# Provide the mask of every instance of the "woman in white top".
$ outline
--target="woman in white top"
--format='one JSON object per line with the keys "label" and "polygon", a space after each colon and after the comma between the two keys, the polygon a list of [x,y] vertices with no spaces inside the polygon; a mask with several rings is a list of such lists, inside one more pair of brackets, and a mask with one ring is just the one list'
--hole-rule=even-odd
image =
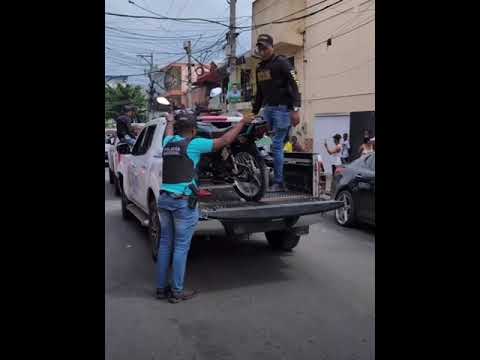
{"label": "woman in white top", "polygon": [[341,160],[341,156],[342,146],[340,145],[341,135],[336,133],[333,137],[334,143],[335,145],[332,151],[329,149],[326,140],[325,143],[325,147],[328,153],[334,157],[332,165],[332,175],[336,173],[335,172],[337,166],[342,164]]}
{"label": "woman in white top", "polygon": [[364,138],[364,141],[359,150],[360,150],[362,156],[370,153],[374,152],[374,149],[372,141],[368,138]]}

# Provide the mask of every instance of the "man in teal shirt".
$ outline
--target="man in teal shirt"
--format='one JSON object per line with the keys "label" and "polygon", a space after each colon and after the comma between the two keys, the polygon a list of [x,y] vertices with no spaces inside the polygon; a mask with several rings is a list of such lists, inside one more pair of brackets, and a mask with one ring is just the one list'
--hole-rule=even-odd
{"label": "man in teal shirt", "polygon": [[[161,227],[161,232],[157,264],[157,283],[156,298],[161,299],[168,299],[171,304],[194,297],[197,292],[184,290],[184,280],[187,258],[191,241],[199,216],[197,207],[191,208],[187,199],[192,192],[190,186],[195,183],[196,168],[203,153],[218,151],[235,140],[245,125],[252,121],[254,117],[246,117],[221,137],[216,139],[196,138],[196,120],[194,114],[180,113],[175,115],[175,119],[170,113],[167,119],[167,126],[163,143],[163,156],[162,181],[158,203]],[[172,262],[171,282],[169,285],[167,277],[171,258]],[[174,134],[173,125],[175,121],[176,134]]]}

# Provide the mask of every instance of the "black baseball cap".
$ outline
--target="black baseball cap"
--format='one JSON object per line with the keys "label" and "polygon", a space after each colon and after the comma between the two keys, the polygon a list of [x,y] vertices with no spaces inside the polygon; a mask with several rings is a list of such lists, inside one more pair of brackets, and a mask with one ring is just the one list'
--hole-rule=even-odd
{"label": "black baseball cap", "polygon": [[260,44],[267,47],[273,47],[273,37],[267,34],[260,34],[257,39],[257,41],[256,45],[258,45]]}

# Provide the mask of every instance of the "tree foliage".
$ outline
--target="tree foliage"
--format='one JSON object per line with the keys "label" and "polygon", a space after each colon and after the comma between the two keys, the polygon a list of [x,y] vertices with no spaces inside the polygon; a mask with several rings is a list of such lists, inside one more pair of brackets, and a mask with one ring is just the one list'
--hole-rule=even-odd
{"label": "tree foliage", "polygon": [[121,114],[123,106],[128,105],[136,106],[138,110],[139,120],[141,120],[146,109],[147,101],[146,95],[142,92],[142,88],[140,86],[124,85],[117,84],[116,87],[105,86],[105,124],[109,120],[115,118]]}

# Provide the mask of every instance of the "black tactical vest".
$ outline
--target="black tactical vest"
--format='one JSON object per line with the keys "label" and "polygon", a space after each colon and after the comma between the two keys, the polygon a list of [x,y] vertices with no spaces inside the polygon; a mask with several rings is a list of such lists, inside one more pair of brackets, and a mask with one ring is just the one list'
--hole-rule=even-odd
{"label": "black tactical vest", "polygon": [[194,162],[187,156],[187,147],[192,139],[184,139],[179,141],[170,141],[164,146],[162,155],[163,157],[163,183],[169,184],[186,183],[190,183],[194,179],[195,173]]}

